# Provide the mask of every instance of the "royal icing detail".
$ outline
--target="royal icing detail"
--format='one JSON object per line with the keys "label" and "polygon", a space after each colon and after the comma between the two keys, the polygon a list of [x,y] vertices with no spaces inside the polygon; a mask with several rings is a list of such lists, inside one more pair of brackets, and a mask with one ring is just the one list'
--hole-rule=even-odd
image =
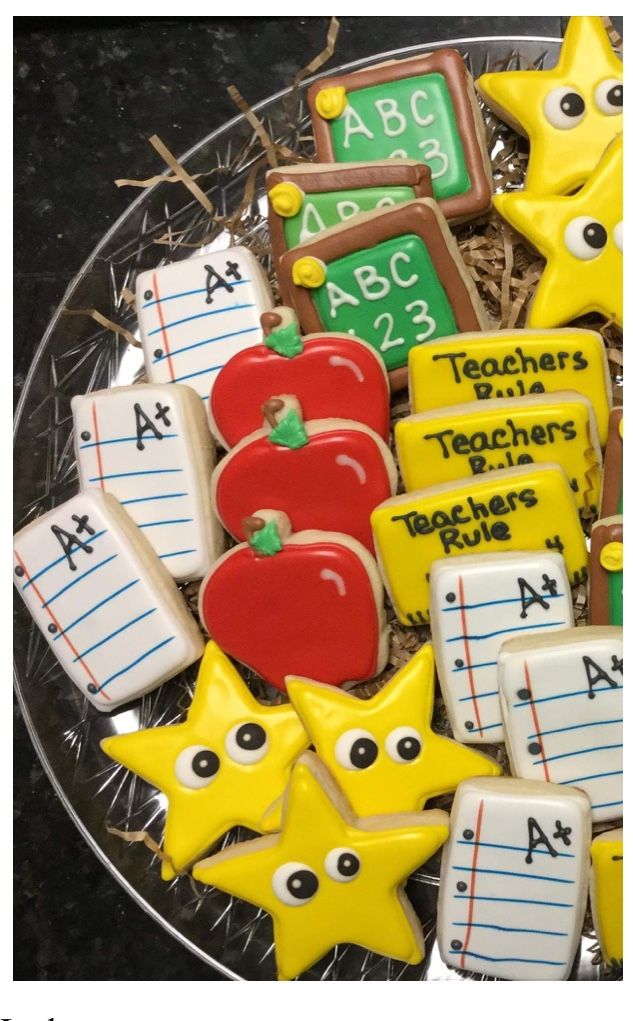
{"label": "royal icing detail", "polygon": [[623,953],[623,829],[607,831],[594,838],[591,845],[591,858],[592,866],[590,882],[590,897],[592,914],[597,937],[599,941],[603,959],[609,966],[622,967]]}
{"label": "royal icing detail", "polygon": [[431,727],[434,693],[434,662],[432,645],[428,642],[371,699],[363,699],[302,678],[287,677],[288,692],[317,752],[359,816],[370,816],[376,813],[411,812],[423,808],[428,799],[454,791],[463,780],[475,776],[498,776],[503,770],[492,758],[435,733]]}
{"label": "royal icing detail", "polygon": [[493,199],[496,210],[548,260],[528,312],[527,326],[545,329],[560,326],[587,313],[596,312],[622,326],[623,287],[622,243],[623,193],[622,161],[623,157],[622,136],[620,134],[610,145],[581,189],[570,196],[538,196],[527,191],[499,194]]}
{"label": "royal icing detail", "polygon": [[548,70],[491,72],[480,77],[476,84],[484,99],[497,115],[527,135],[530,141],[530,153],[525,188],[535,194],[567,193],[576,189],[587,180],[606,147],[622,129],[623,94],[622,85],[622,62],[613,50],[601,17],[571,17],[563,41],[557,66]]}
{"label": "royal icing detail", "polygon": [[398,421],[395,427],[396,445],[405,488],[410,491],[431,485],[478,475],[488,471],[539,462],[556,462],[565,470],[579,510],[587,515],[596,513],[600,493],[602,456],[592,407],[589,400],[569,391],[550,396],[535,395],[521,398],[493,399],[410,416]]}
{"label": "royal icing detail", "polygon": [[173,577],[180,581],[203,577],[222,550],[223,540],[212,513],[208,482],[215,460],[214,448],[209,433],[203,404],[188,386],[139,384],[72,397],[75,450],[81,488],[98,488],[114,495],[139,527]]}
{"label": "royal icing detail", "polygon": [[34,620],[70,679],[96,708],[106,712],[143,695],[184,669],[202,655],[203,642],[194,620],[168,572],[132,520],[113,497],[98,490],[86,490],[33,521],[14,536],[14,582]]}
{"label": "royal icing detail", "polygon": [[487,399],[524,397],[531,394],[575,391],[590,400],[594,410],[601,446],[606,443],[611,400],[611,384],[604,344],[600,334],[588,330],[563,329],[549,331],[519,330],[473,333],[431,342],[412,349],[409,358],[409,383],[412,411],[418,413]]}
{"label": "royal icing detail", "polygon": [[589,616],[591,624],[623,626],[623,519],[620,514],[597,521],[592,527],[590,556],[589,595]]}
{"label": "royal icing detail", "polygon": [[[287,513],[297,531],[313,528],[342,533],[352,536],[373,552],[373,543],[369,518],[371,511],[382,501],[395,493],[397,486],[397,469],[389,449],[376,433],[357,423],[341,419],[321,420],[303,423],[300,417],[301,411],[293,409],[284,397],[266,402],[263,407],[269,419],[268,427],[257,431],[242,441],[219,463],[212,476],[211,489],[214,508],[227,531],[240,541],[246,539],[242,521],[257,506],[270,506]],[[281,432],[287,424],[286,436]]]}
{"label": "royal icing detail", "polygon": [[604,459],[604,467],[602,497],[600,509],[600,516],[605,519],[622,513],[623,509],[623,410],[621,406],[612,410],[609,420],[608,434]]}
{"label": "royal icing detail", "polygon": [[623,644],[621,627],[584,627],[531,638],[515,638],[504,644],[499,655],[499,684],[507,746],[513,773],[518,776],[582,788],[591,798],[593,822],[602,822],[622,817],[622,739]]}
{"label": "royal icing detail", "polygon": [[587,551],[574,500],[566,477],[559,465],[544,465],[512,468],[395,497],[382,504],[372,513],[371,521],[381,574],[399,619],[404,624],[413,625],[426,622],[429,612],[429,571],[434,560],[473,552],[490,553],[517,550],[554,550],[564,555],[568,576],[576,583],[586,577]]}
{"label": "royal icing detail", "polygon": [[162,877],[168,880],[197,861],[233,826],[243,826],[260,833],[279,828],[280,800],[287,784],[292,764],[308,744],[307,735],[290,705],[264,706],[254,698],[229,660],[213,641],[206,646],[186,720],[182,723],[108,737],[101,742],[102,749],[108,756],[140,776],[167,796],[167,811],[163,847]]}
{"label": "royal icing detail", "polygon": [[439,681],[454,736],[460,741],[489,743],[505,740],[498,693],[497,659],[503,643],[512,637],[573,627],[574,621],[572,598],[563,557],[555,552],[517,553],[469,556],[434,561],[430,571],[430,619]]}
{"label": "royal icing detail", "polygon": [[359,542],[341,534],[308,530],[291,535],[289,518],[279,511],[257,511],[246,525],[250,541],[237,546],[217,560],[200,588],[199,607],[202,624],[227,653],[249,666],[270,683],[285,691],[285,675],[296,674],[314,677],[327,684],[358,683],[379,674],[386,664],[388,645],[383,606],[383,592],[375,562]]}
{"label": "royal icing detail", "polygon": [[577,949],[586,909],[588,878],[588,850],[591,828],[588,798],[580,791],[548,784],[506,778],[468,781],[460,786],[451,809],[450,838],[443,851],[438,906],[438,946],[442,960],[451,967],[509,980],[564,980],[569,976]]}
{"label": "royal icing detail", "polygon": [[136,281],[136,303],[146,371],[151,383],[185,383],[206,400],[220,370],[235,353],[262,340],[260,315],[274,305],[266,275],[254,255],[245,247],[236,247],[195,257],[141,273]]}
{"label": "royal icing detail", "polygon": [[[443,49],[422,57],[391,61],[368,70],[318,81],[309,89],[308,94],[318,158],[344,163],[385,158],[410,158],[423,161],[429,166],[435,195],[448,219],[467,219],[488,209],[491,191],[489,162],[485,148],[483,122],[463,57],[455,50]],[[334,91],[343,88],[344,102],[335,102]]]}
{"label": "royal icing detail", "polygon": [[389,209],[359,215],[343,225],[323,232],[317,239],[286,252],[280,260],[280,277],[305,331],[338,330],[360,336],[379,352],[392,376],[392,387],[405,385],[407,356],[411,349],[430,340],[460,331],[484,328],[488,321],[471,280],[467,276],[461,256],[436,203],[429,199],[421,199]]}
{"label": "royal icing detail", "polygon": [[281,833],[238,844],[196,865],[193,878],[264,909],[272,916],[278,979],[289,980],[306,971],[338,943],[354,944],[378,954],[416,964],[424,958],[424,940],[421,926],[404,892],[404,884],[409,875],[432,856],[448,836],[448,815],[441,811],[385,816],[365,821],[355,816],[315,755],[307,751],[294,768],[287,793]]}

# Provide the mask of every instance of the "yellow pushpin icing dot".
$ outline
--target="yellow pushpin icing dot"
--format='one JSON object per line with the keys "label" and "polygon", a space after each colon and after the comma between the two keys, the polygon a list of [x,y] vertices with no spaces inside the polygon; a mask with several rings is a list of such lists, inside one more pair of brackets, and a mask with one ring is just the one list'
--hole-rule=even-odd
{"label": "yellow pushpin icing dot", "polygon": [[605,545],[600,552],[599,558],[601,566],[606,570],[610,572],[617,572],[623,570],[623,543],[614,541]]}
{"label": "yellow pushpin icing dot", "polygon": [[321,260],[311,256],[305,256],[297,260],[292,267],[292,280],[295,285],[311,289],[315,289],[320,287],[326,282],[326,265]]}
{"label": "yellow pushpin icing dot", "polygon": [[283,217],[288,218],[297,215],[303,205],[304,193],[297,185],[292,182],[280,182],[271,189],[269,193],[269,198],[274,212]]}
{"label": "yellow pushpin icing dot", "polygon": [[338,118],[343,112],[347,104],[346,90],[344,86],[323,88],[317,95],[315,103],[316,109],[319,115],[326,120],[332,120]]}

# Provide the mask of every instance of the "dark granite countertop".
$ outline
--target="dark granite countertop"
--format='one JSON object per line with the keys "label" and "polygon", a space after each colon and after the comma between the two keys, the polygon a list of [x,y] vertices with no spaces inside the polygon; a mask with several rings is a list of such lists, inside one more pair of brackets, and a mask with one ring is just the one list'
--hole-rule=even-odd
{"label": "dark granite countertop", "polygon": [[[178,155],[236,113],[225,87],[233,82],[252,104],[289,84],[296,71],[307,64],[324,45],[329,18],[115,19],[93,18],[15,18],[15,389],[18,396],[37,344],[66,287],[101,236],[138,193],[131,189],[116,190],[112,182],[117,177],[141,178],[163,171],[162,162],[146,140],[155,132]],[[138,907],[96,859],[59,803],[41,767],[16,708],[15,721],[15,978],[22,980],[182,980],[220,978],[212,970],[179,945]],[[336,65],[376,52],[429,40],[481,35],[560,35],[564,19],[535,17],[473,18],[344,18],[332,64]]]}

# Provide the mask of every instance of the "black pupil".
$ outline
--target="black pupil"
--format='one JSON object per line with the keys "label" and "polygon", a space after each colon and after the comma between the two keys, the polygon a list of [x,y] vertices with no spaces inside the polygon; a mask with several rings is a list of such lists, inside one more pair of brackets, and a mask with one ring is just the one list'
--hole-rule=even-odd
{"label": "black pupil", "polygon": [[398,755],[403,759],[407,761],[410,761],[414,759],[419,755],[421,748],[420,742],[416,737],[410,736],[401,738],[397,744]]}
{"label": "black pupil", "polygon": [[612,87],[607,94],[607,100],[610,105],[618,107],[623,107],[623,85],[618,85]]}
{"label": "black pupil", "polygon": [[219,768],[219,758],[212,750],[204,750],[196,753],[192,761],[192,770],[199,778],[209,778],[216,774]]}
{"label": "black pupil", "polygon": [[350,762],[357,768],[362,769],[367,768],[377,759],[378,749],[376,743],[372,740],[368,738],[358,738],[353,744],[350,751]]}
{"label": "black pupil", "polygon": [[583,238],[589,246],[595,249],[600,249],[604,248],[607,242],[607,232],[603,225],[597,222],[592,222],[583,229]]}
{"label": "black pupil", "polygon": [[562,97],[561,104],[561,109],[566,116],[573,117],[581,116],[585,109],[585,103],[582,97],[578,94],[574,92],[569,92]]}
{"label": "black pupil", "polygon": [[348,853],[344,853],[339,856],[337,867],[340,875],[347,877],[356,875],[359,870],[360,864],[359,860],[354,854]]}
{"label": "black pupil", "polygon": [[254,750],[259,749],[266,743],[266,733],[263,727],[255,723],[245,724],[239,727],[236,733],[236,743],[241,749],[248,750]]}
{"label": "black pupil", "polygon": [[311,871],[306,869],[304,870],[298,870],[290,875],[287,881],[287,888],[293,897],[300,899],[308,899],[314,896],[318,888],[318,877]]}

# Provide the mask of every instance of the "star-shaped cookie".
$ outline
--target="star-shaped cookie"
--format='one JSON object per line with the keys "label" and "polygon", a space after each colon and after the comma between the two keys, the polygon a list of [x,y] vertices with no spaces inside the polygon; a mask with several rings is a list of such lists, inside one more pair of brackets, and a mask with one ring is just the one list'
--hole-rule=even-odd
{"label": "star-shaped cookie", "polygon": [[597,312],[622,325],[623,291],[622,237],[623,231],[623,147],[621,134],[610,145],[585,185],[572,196],[538,196],[526,191],[501,194],[493,198],[495,209],[546,257],[547,263],[528,313],[527,327],[548,329],[560,326],[586,313]]}
{"label": "star-shaped cookie", "polygon": [[308,969],[338,943],[352,943],[381,955],[416,964],[424,958],[424,944],[421,926],[402,888],[406,878],[444,843],[448,834],[448,814],[439,810],[357,820],[323,765],[312,752],[303,754],[293,771],[285,803],[282,833],[235,845],[198,864],[193,871],[194,878],[262,908],[272,916],[279,979],[291,979]]}
{"label": "star-shaped cookie", "polygon": [[100,743],[104,752],[166,794],[168,802],[163,848],[170,861],[163,861],[162,875],[167,881],[199,859],[233,826],[244,826],[258,832],[270,832],[280,827],[282,799],[293,763],[310,742],[294,710],[289,704],[269,708],[256,701],[229,660],[214,642],[209,642],[202,660],[192,702],[185,722],[106,738]]}
{"label": "star-shaped cookie", "polygon": [[579,187],[590,175],[606,147],[623,128],[622,62],[614,52],[601,17],[570,17],[557,65],[550,70],[493,72],[482,75],[477,82],[477,87],[491,109],[530,140],[530,155],[525,185],[526,189],[539,194],[566,194]]}
{"label": "star-shaped cookie", "polygon": [[318,754],[333,775],[358,816],[397,812],[411,812],[421,809],[429,798],[453,791],[462,780],[478,776],[495,776],[502,773],[501,767],[488,756],[434,733],[431,727],[434,693],[434,657],[431,643],[426,643],[411,659],[376,695],[366,700],[307,679],[287,678],[287,690]]}

